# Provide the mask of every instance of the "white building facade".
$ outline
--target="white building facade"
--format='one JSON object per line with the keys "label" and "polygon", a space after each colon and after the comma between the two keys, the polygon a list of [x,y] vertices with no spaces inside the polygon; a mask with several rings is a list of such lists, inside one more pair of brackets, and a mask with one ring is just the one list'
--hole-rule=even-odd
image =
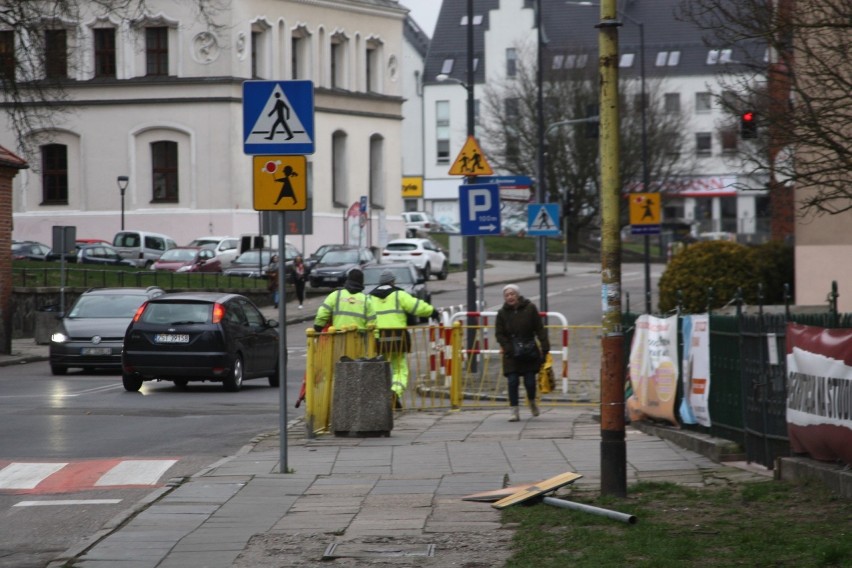
{"label": "white building facade", "polygon": [[[718,104],[721,87],[718,73],[736,65],[736,51],[729,49],[710,49],[703,44],[700,31],[674,19],[678,0],[635,0],[618,4],[625,15],[620,31],[621,75],[639,90],[640,48],[638,22],[643,22],[646,76],[671,110],[685,115],[691,146],[681,149],[681,159],[689,163],[690,174],[678,180],[676,190],[669,188],[663,218],[693,223],[695,232],[736,232],[742,241],[760,241],[768,237],[768,198],[764,180],[746,175],[738,155],[739,126]],[[466,140],[467,72],[467,4],[463,2],[444,2],[426,63],[424,96],[425,194],[428,209],[441,221],[458,222],[458,187],[464,180],[447,173]],[[478,112],[486,86],[502,83],[518,58],[536,54],[535,0],[474,0],[474,88],[477,122],[489,119]],[[597,66],[597,56],[580,57],[578,48],[597,54],[599,7],[576,5],[562,0],[541,0],[547,45],[544,58],[545,69],[558,69],[557,65]],[[499,175],[518,175],[523,172],[494,172]],[[438,81],[439,74],[447,74],[450,80]]]}
{"label": "white building facade", "polygon": [[[380,240],[403,233],[400,192],[403,103],[403,23],[408,11],[395,0],[242,0],[212,14],[215,26],[199,20],[192,3],[148,0],[149,13],[129,19],[98,11],[92,3],[77,21],[45,24],[55,57],[64,58],[63,88],[69,97],[49,128],[28,134],[31,151],[23,154],[32,166],[16,178],[14,189],[14,238],[49,242],[52,225],[76,225],[78,237],[110,239],[120,229],[123,208],[124,228],[161,232],[184,244],[197,236],[275,233],[273,218],[253,210],[253,159],[243,153],[242,85],[245,80],[312,80],[314,87],[315,121],[315,153],[309,156],[306,174],[310,207],[306,213],[287,212],[286,231],[295,244],[308,253],[321,244],[349,241],[343,220],[350,207],[366,195],[369,217],[362,243],[379,246]],[[0,128],[0,145],[21,148],[10,127]],[[119,175],[129,178],[123,199],[116,181]],[[43,74],[63,73],[49,58]],[[27,38],[15,37],[17,47]]]}

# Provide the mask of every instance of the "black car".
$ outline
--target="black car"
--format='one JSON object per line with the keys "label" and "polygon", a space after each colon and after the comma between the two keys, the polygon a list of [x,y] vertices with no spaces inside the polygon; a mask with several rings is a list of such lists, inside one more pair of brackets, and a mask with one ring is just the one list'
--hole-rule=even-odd
{"label": "black car", "polygon": [[317,248],[315,252],[303,260],[305,265],[306,273],[309,274],[311,270],[320,260],[325,253],[336,248],[345,248],[347,245],[337,244],[324,244]]}
{"label": "black car", "polygon": [[[377,264],[365,265],[362,269],[364,276],[365,292],[368,293],[378,286],[382,272],[388,270],[392,272],[396,279],[394,285],[415,297],[431,304],[431,294],[428,290],[425,279],[421,272],[412,263],[389,263],[385,264]],[[421,322],[427,323],[429,318],[421,318]]]}
{"label": "black car", "polygon": [[32,260],[45,261],[50,260],[51,251],[50,247],[42,243],[31,241],[20,241],[12,243],[11,251],[13,260]]}
{"label": "black car", "polygon": [[93,244],[78,246],[76,262],[82,264],[116,265],[135,266],[134,262],[123,258],[115,248],[107,244]]}
{"label": "black car", "polygon": [[[239,276],[257,278],[266,278],[266,273],[273,255],[279,254],[277,250],[266,248],[262,249],[250,249],[245,251],[241,254],[232,262],[230,267],[224,270],[223,274],[227,276]],[[297,248],[289,243],[285,243],[285,271],[289,281],[291,277],[292,269],[294,259],[301,254]]]}
{"label": "black car", "polygon": [[375,262],[375,258],[370,248],[350,246],[334,247],[326,252],[319,261],[311,270],[309,276],[309,282],[312,288],[334,288],[342,286],[345,282],[347,273],[350,269],[363,266],[369,263]]}
{"label": "black car", "polygon": [[125,332],[136,311],[145,301],[164,294],[162,289],[153,286],[146,288],[106,288],[89,290],[80,295],[70,309],[61,319],[58,330],[52,335],[49,347],[49,357],[51,372],[55,375],[65,375],[70,367],[81,367],[85,370],[100,368],[119,370],[121,366],[122,344]]}
{"label": "black car", "polygon": [[126,331],[122,359],[122,376],[124,388],[128,391],[138,391],[146,380],[172,380],[176,386],[183,388],[191,381],[207,381],[222,382],[226,391],[239,392],[244,380],[267,376],[270,387],[279,387],[278,348],[279,343],[278,322],[264,317],[259,310],[248,298],[237,294],[208,292],[167,294],[147,302],[136,314]]}

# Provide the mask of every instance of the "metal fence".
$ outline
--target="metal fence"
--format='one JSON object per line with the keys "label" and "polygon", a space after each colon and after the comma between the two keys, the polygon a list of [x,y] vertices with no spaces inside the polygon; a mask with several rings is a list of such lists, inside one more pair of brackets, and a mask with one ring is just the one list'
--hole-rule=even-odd
{"label": "metal fence", "polygon": [[[736,442],[743,447],[748,461],[774,468],[776,458],[790,456],[786,417],[786,327],[788,322],[830,328],[852,328],[852,314],[838,314],[835,302],[831,302],[825,313],[805,314],[792,313],[789,305],[780,313],[767,313],[763,306],[757,306],[757,313],[745,313],[742,303],[738,301],[736,315],[710,314],[710,366],[711,386],[709,396],[709,413],[712,419],[712,427],[684,424],[683,428]],[[623,317],[626,345],[631,346],[635,323],[640,314],[625,313]],[[683,346],[679,318],[678,325],[678,358],[679,376],[683,376],[682,362]],[[679,408],[683,394],[683,382],[679,381],[674,408]],[[835,284],[829,298],[837,298]]]}

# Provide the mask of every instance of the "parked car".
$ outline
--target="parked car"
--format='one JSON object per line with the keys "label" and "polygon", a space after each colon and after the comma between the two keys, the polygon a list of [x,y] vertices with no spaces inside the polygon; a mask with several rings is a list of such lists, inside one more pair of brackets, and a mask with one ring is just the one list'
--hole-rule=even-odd
{"label": "parked car", "polygon": [[158,258],[166,251],[177,246],[176,242],[168,236],[157,233],[138,231],[123,231],[116,234],[113,240],[113,245],[123,257],[133,261],[136,266],[149,269]]}
{"label": "parked car", "polygon": [[76,262],[80,264],[119,265],[136,266],[133,261],[123,258],[114,247],[108,244],[90,244],[77,247],[77,257]]}
{"label": "parked car", "polygon": [[126,331],[122,359],[122,381],[126,391],[138,391],[146,380],[171,380],[180,388],[186,387],[189,381],[207,381],[222,382],[226,391],[239,391],[244,380],[266,376],[271,387],[279,387],[278,351],[279,338],[277,321],[265,318],[257,307],[246,297],[229,293],[202,292],[167,294],[148,301],[138,310]]}
{"label": "parked car", "polygon": [[440,281],[448,277],[449,266],[446,254],[436,242],[428,238],[407,238],[393,240],[388,243],[382,253],[383,262],[410,262],[415,265],[427,281],[434,272]]}
{"label": "parked car", "polygon": [[188,246],[195,246],[211,248],[216,256],[220,261],[223,269],[229,267],[239,254],[240,239],[236,237],[218,236],[198,237],[190,242]]}
{"label": "parked car", "polygon": [[222,264],[212,249],[198,246],[190,247],[177,247],[167,250],[152,266],[152,270],[178,272],[199,272],[218,273],[222,271]]}
{"label": "parked car", "polygon": [[345,246],[329,249],[313,267],[308,278],[311,287],[316,288],[329,287],[334,288],[342,286],[345,282],[347,273],[350,269],[363,266],[376,260],[371,250],[364,247]]}
{"label": "parked car", "polygon": [[324,244],[317,248],[317,250],[307,258],[303,259],[307,273],[309,274],[312,269],[319,261],[326,252],[335,248],[345,247],[347,245],[337,244]]}
{"label": "parked car", "polygon": [[[415,297],[431,304],[431,294],[427,288],[426,282],[422,275],[414,265],[406,262],[402,263],[378,264],[366,265],[362,268],[364,275],[365,292],[369,292],[379,285],[381,273],[388,269],[394,274],[395,280],[395,286],[405,291]],[[421,318],[421,322],[426,323],[430,319],[428,317]]]}
{"label": "parked car", "polygon": [[246,251],[241,254],[232,262],[231,266],[222,272],[228,276],[236,276],[256,278],[261,278],[265,277],[266,269],[270,262],[272,256],[278,252],[272,249],[265,248],[263,249],[251,249]]}
{"label": "parked car", "polygon": [[41,243],[33,241],[20,241],[13,242],[11,247],[13,260],[33,260],[46,261],[51,253],[50,247]]}
{"label": "parked car", "polygon": [[146,301],[164,294],[163,290],[157,287],[146,288],[104,288],[90,290],[79,296],[66,314],[58,314],[61,318],[58,329],[51,337],[49,348],[49,359],[52,375],[65,375],[70,367],[81,367],[87,371],[97,368],[104,368],[117,370],[121,369],[121,353],[125,332],[137,309]]}
{"label": "parked car", "polygon": [[431,232],[432,229],[438,225],[434,218],[427,212],[406,212],[402,213],[402,217],[405,224],[406,232],[406,237],[411,238]]}

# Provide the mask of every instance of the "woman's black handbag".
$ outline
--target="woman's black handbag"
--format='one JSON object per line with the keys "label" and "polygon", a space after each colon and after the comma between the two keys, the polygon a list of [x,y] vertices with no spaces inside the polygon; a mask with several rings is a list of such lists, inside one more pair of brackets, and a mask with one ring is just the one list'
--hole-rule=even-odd
{"label": "woman's black handbag", "polygon": [[531,361],[540,360],[541,354],[535,339],[528,339],[512,338],[513,352],[513,358],[519,361]]}

